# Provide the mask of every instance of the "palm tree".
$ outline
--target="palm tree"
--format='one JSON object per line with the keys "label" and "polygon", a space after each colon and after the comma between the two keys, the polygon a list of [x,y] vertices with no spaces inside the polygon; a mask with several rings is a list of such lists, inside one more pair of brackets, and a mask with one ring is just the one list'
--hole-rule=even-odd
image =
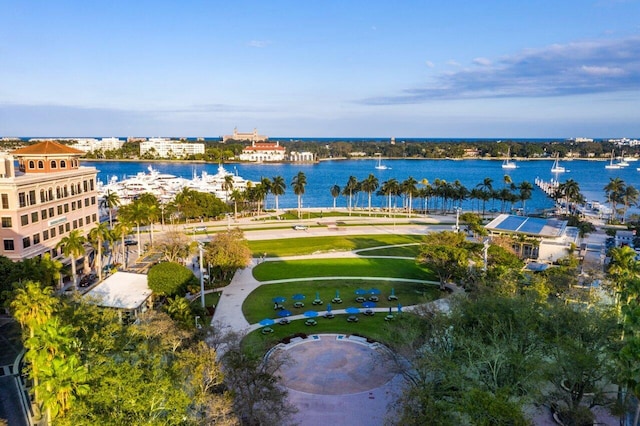
{"label": "palm tree", "polygon": [[279,196],[284,195],[285,193],[286,184],[284,178],[281,176],[274,176],[270,185],[271,192],[275,197],[275,209],[277,214],[279,208]]}
{"label": "palm tree", "polygon": [[222,188],[225,192],[226,194],[226,198],[225,202],[229,200],[229,194],[233,189],[234,185],[234,181],[233,177],[235,177],[231,174],[227,174],[224,178],[224,182],[222,184]]}
{"label": "palm tree", "polygon": [[573,204],[584,202],[584,196],[581,194],[578,182],[572,179],[570,179],[565,182],[559,184],[556,190],[557,195],[556,196],[560,198],[564,198],[568,213],[571,214],[574,209]]}
{"label": "palm tree", "polygon": [[401,192],[406,195],[407,199],[407,208],[408,216],[411,217],[412,205],[412,198],[416,195],[417,191],[417,187],[416,186],[418,182],[411,176],[402,182],[401,187]]}
{"label": "palm tree", "polygon": [[522,203],[523,212],[526,216],[526,201],[530,199],[532,195],[533,187],[531,183],[527,181],[523,181],[518,187],[519,191],[519,198]]}
{"label": "palm tree", "polygon": [[238,203],[243,201],[245,197],[245,193],[236,189],[235,189],[231,192],[230,197],[230,199],[233,200],[234,204],[234,220],[236,220],[237,222],[238,216]]}
{"label": "palm tree", "polygon": [[125,220],[120,220],[116,225],[113,230],[114,234],[114,238],[120,238],[122,261],[123,265],[127,268],[126,262],[125,251],[126,247],[125,242],[126,236],[131,232],[132,228],[130,223]]}
{"label": "palm tree", "polygon": [[160,203],[157,197],[151,193],[144,193],[140,195],[139,201],[147,207],[146,216],[146,221],[144,221],[145,224],[149,224],[149,229],[150,245],[153,246],[154,242],[154,224],[160,217]]}
{"label": "palm tree", "polygon": [[375,175],[371,174],[361,182],[361,189],[368,194],[368,207],[369,217],[371,214],[371,199],[372,193],[376,191],[379,185],[378,179]]}
{"label": "palm tree", "polygon": [[296,176],[292,179],[291,185],[294,191],[294,193],[298,199],[298,218],[302,217],[301,216],[302,198],[301,198],[305,191],[305,187],[307,183],[305,174],[301,171],[299,171]]}
{"label": "palm tree", "polygon": [[102,202],[104,206],[108,209],[109,217],[109,223],[112,228],[113,225],[113,210],[120,205],[120,200],[119,195],[115,192],[108,189],[103,198]]}
{"label": "palm tree", "polygon": [[62,238],[55,247],[61,249],[63,254],[71,259],[71,264],[74,288],[77,288],[76,260],[80,257],[85,255],[85,249],[84,245],[86,242],[86,238],[77,229],[71,231],[68,235]]}
{"label": "palm tree", "polygon": [[624,205],[622,221],[625,222],[627,212],[630,206],[638,204],[638,200],[640,195],[639,191],[632,185],[627,185],[621,195],[622,200]]}
{"label": "palm tree", "polygon": [[351,216],[352,206],[352,202],[353,194],[357,189],[358,185],[358,181],[357,180],[354,176],[350,176],[348,180],[348,181],[343,189],[343,195],[348,196],[348,204],[349,216]]}
{"label": "palm tree", "polygon": [[269,193],[271,190],[271,182],[270,178],[262,177],[260,183],[261,187],[262,185],[263,195],[264,195],[262,199],[264,203],[264,209],[266,212],[267,206],[267,197]]}
{"label": "palm tree", "polygon": [[424,186],[420,190],[418,196],[423,199],[423,208],[425,214],[429,211],[429,199],[433,194],[433,188],[430,184],[428,179],[423,178],[420,183]]}
{"label": "palm tree", "polygon": [[123,206],[120,210],[120,214],[121,218],[125,221],[136,225],[137,237],[137,246],[138,256],[141,256],[141,233],[140,229],[143,224],[146,223],[148,215],[148,206],[136,199],[135,201],[127,205]]}
{"label": "palm tree", "polygon": [[486,202],[490,197],[493,191],[492,185],[493,181],[490,177],[486,177],[482,182],[476,185],[476,188],[480,189],[482,193],[481,195],[483,203],[482,206],[482,216],[485,217],[485,210]]}
{"label": "palm tree", "polygon": [[330,189],[331,194],[333,198],[333,205],[334,211],[336,208],[336,202],[341,192],[341,189],[338,184],[334,184]]}
{"label": "palm tree", "polygon": [[102,281],[102,253],[103,241],[111,242],[115,239],[113,233],[106,222],[100,223],[89,231],[89,239],[94,241],[97,248],[97,252],[95,260],[96,262],[96,267],[98,274],[98,282]]}
{"label": "palm tree", "polygon": [[621,196],[624,192],[625,184],[621,178],[617,177],[615,178],[611,178],[608,184],[603,188],[611,204],[612,214],[612,220],[614,220],[616,215],[617,211],[616,207],[621,198]]}
{"label": "palm tree", "polygon": [[391,197],[396,195],[399,193],[400,187],[398,181],[394,178],[384,181],[378,192],[378,195],[383,195],[388,197],[388,209],[390,215],[391,213]]}

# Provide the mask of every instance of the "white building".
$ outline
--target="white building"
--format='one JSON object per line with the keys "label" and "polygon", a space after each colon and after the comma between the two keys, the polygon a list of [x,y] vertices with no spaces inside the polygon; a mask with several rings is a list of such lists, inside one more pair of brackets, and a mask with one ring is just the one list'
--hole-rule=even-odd
{"label": "white building", "polygon": [[289,160],[292,162],[314,162],[315,160],[315,155],[311,152],[307,152],[309,151],[301,152],[293,151],[289,153]]}
{"label": "white building", "polygon": [[77,139],[77,142],[71,146],[76,149],[86,152],[91,152],[99,150],[105,151],[112,150],[116,150],[122,148],[124,141],[114,137],[104,138],[100,140],[92,138]]}
{"label": "white building", "polygon": [[163,138],[149,138],[148,140],[140,143],[140,156],[144,155],[150,151],[160,158],[179,157],[185,157],[191,155],[204,154],[205,150],[204,143],[186,143]]}
{"label": "white building", "polygon": [[241,161],[256,162],[280,162],[285,160],[286,154],[286,150],[284,147],[280,146],[278,140],[274,143],[270,142],[254,142],[249,146],[243,149],[242,153],[239,157]]}

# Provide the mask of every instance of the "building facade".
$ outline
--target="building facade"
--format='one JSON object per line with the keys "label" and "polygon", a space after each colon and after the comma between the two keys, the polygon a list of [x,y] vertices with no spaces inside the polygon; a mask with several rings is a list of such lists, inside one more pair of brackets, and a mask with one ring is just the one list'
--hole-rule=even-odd
{"label": "building facade", "polygon": [[150,152],[160,158],[164,158],[177,157],[181,158],[191,155],[204,154],[205,150],[204,143],[185,143],[162,138],[149,138],[149,140],[140,143],[140,157]]}
{"label": "building facade", "polygon": [[268,136],[258,134],[258,130],[254,128],[253,132],[238,132],[237,128],[236,126],[232,135],[223,135],[223,142],[226,142],[230,140],[239,141],[244,141],[255,142],[266,141],[269,139]]}
{"label": "building facade", "polygon": [[50,253],[53,258],[59,257],[60,253],[56,246],[60,240],[77,228],[85,236],[98,220],[98,204],[96,186],[97,170],[93,167],[80,166],[79,159],[83,152],[53,141],[46,141],[0,155],[0,241],[0,254],[15,261]]}
{"label": "building facade", "polygon": [[249,146],[243,149],[242,153],[239,157],[240,161],[257,162],[278,162],[285,161],[286,157],[286,148],[280,146],[278,140],[274,143],[270,142],[254,142]]}
{"label": "building facade", "polygon": [[99,140],[94,138],[82,139],[78,139],[75,144],[71,145],[74,148],[86,152],[91,152],[99,150],[106,151],[112,150],[116,150],[122,148],[124,141],[114,137],[109,138],[103,138]]}

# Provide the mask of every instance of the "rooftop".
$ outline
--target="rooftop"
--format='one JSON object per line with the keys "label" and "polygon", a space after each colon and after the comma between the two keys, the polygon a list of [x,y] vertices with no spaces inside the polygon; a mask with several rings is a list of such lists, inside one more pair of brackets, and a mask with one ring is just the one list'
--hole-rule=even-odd
{"label": "rooftop", "polygon": [[84,152],[55,141],[44,141],[26,147],[15,150],[11,154],[17,156],[40,155],[62,155],[66,154],[79,155],[84,155]]}
{"label": "rooftop", "polygon": [[568,222],[555,219],[548,219],[519,216],[505,214],[501,214],[484,227],[488,230],[495,232],[504,232],[521,234],[540,237],[546,237],[555,238],[562,237]]}
{"label": "rooftop", "polygon": [[100,306],[121,309],[136,309],[142,305],[149,297],[152,293],[147,284],[147,275],[124,272],[116,272],[83,296],[93,301]]}

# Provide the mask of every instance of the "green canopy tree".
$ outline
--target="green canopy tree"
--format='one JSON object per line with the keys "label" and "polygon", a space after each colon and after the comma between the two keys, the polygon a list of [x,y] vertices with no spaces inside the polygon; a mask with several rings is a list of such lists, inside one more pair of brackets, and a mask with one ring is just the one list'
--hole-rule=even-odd
{"label": "green canopy tree", "polygon": [[438,275],[440,282],[440,286],[441,290],[445,290],[448,282],[453,278],[459,278],[463,277],[472,256],[471,247],[466,242],[465,235],[462,233],[447,231],[442,232],[426,234],[422,243],[417,261],[426,266]]}
{"label": "green canopy tree", "polygon": [[98,280],[102,282],[102,251],[104,242],[113,242],[115,238],[113,233],[110,229],[108,223],[104,222],[98,224],[90,230],[89,235],[89,240],[93,242],[97,252],[95,257],[96,267],[98,275]]}
{"label": "green canopy tree", "polygon": [[294,193],[297,197],[298,218],[301,218],[302,199],[302,195],[304,195],[307,181],[305,174],[301,171],[299,171],[292,180],[291,185],[293,189]]}
{"label": "green canopy tree", "polygon": [[148,286],[157,295],[165,296],[184,295],[189,286],[198,286],[198,280],[190,269],[182,265],[171,262],[162,262],[152,267],[148,273]]}
{"label": "green canopy tree", "polygon": [[277,213],[279,209],[279,197],[285,194],[286,185],[285,181],[283,177],[278,175],[279,176],[274,176],[271,182],[270,187],[270,192],[274,195],[275,199],[275,209]]}
{"label": "green canopy tree", "polygon": [[78,279],[76,268],[76,260],[80,257],[85,255],[85,249],[84,245],[87,241],[85,237],[81,234],[80,230],[72,230],[69,234],[61,239],[56,246],[57,248],[61,249],[64,255],[70,258],[74,288],[77,288]]}
{"label": "green canopy tree", "polygon": [[335,184],[330,188],[330,192],[333,199],[333,208],[336,209],[336,202],[338,197],[340,196],[341,190],[340,186],[336,184]]}
{"label": "green canopy tree", "polygon": [[222,232],[215,235],[211,242],[205,247],[204,260],[213,267],[217,274],[219,279],[226,280],[229,275],[238,269],[247,267],[251,261],[251,251],[245,238],[243,232],[239,229],[233,229],[226,232]]}

